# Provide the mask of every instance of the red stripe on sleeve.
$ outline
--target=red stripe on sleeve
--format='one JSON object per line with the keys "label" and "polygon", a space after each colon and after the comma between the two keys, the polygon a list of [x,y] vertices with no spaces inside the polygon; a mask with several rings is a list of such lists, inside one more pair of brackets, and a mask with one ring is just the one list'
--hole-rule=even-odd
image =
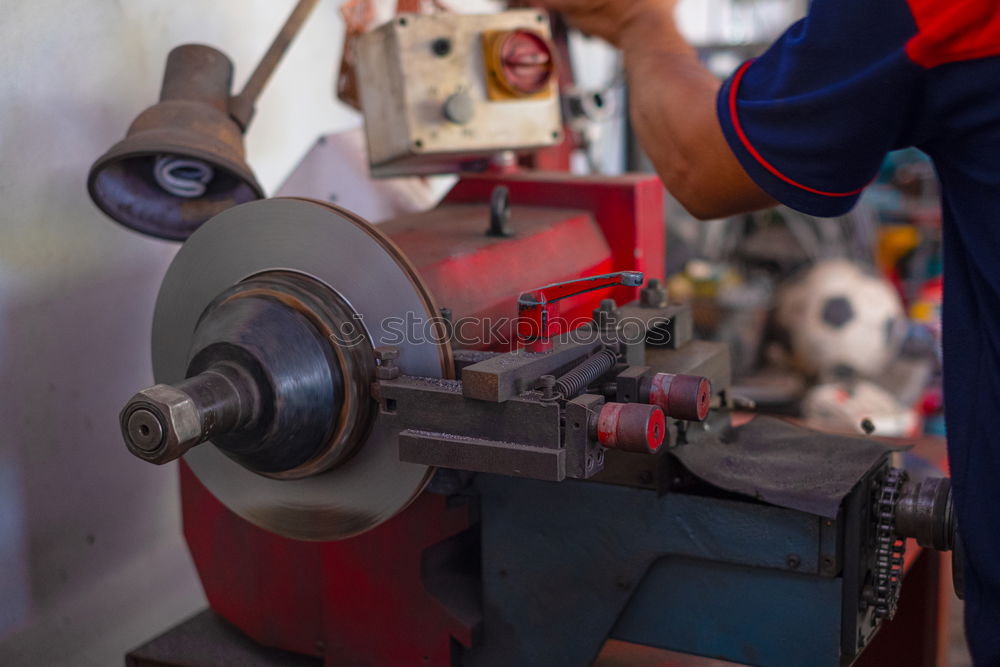
{"label": "red stripe on sleeve", "polygon": [[752,60],[743,64],[734,76],[730,87],[728,105],[731,121],[734,129],[742,144],[755,160],[770,173],[786,183],[803,190],[814,194],[831,197],[846,197],[859,194],[865,187],[848,192],[837,193],[818,190],[799,183],[784,174],[771,164],[759,153],[746,136],[739,119],[737,109],[737,92],[745,72],[753,62]]}

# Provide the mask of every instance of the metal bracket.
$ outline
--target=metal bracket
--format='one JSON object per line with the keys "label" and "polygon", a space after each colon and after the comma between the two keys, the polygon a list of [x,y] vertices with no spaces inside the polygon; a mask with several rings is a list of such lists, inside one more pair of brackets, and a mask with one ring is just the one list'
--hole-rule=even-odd
{"label": "metal bracket", "polygon": [[462,371],[462,391],[465,397],[484,401],[499,402],[506,401],[530,388],[530,384],[545,374],[556,374],[594,352],[602,344],[596,335],[592,341],[554,346],[553,351],[546,353],[523,353],[498,355],[465,367]]}
{"label": "metal bracket", "polygon": [[589,479],[604,470],[605,450],[591,434],[593,423],[605,402],[603,397],[592,394],[583,394],[566,403],[564,434],[566,453],[566,477],[582,479]]}
{"label": "metal bracket", "polygon": [[399,458],[404,462],[476,472],[491,473],[549,481],[562,481],[566,476],[566,450],[522,445],[516,443],[408,429],[399,434]]}

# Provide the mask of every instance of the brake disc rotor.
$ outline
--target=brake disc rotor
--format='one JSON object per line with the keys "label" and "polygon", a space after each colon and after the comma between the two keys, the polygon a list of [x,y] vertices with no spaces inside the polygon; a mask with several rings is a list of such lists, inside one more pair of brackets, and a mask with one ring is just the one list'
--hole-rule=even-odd
{"label": "brake disc rotor", "polygon": [[[158,383],[174,383],[184,379],[194,330],[201,315],[218,295],[236,283],[266,271],[287,271],[305,274],[332,289],[358,313],[374,345],[393,344],[400,348],[399,366],[404,374],[453,378],[454,372],[448,345],[432,340],[399,340],[398,327],[385,328],[389,318],[434,318],[438,311],[416,272],[397,247],[373,226],[349,212],[316,200],[274,199],[243,204],[219,214],[197,230],[181,248],[166,274],[156,303],[152,341],[154,376]],[[403,510],[425,486],[433,469],[397,460],[397,435],[377,416],[366,441],[349,460],[337,467],[306,479],[276,480],[245,469],[209,443],[193,448],[183,457],[201,482],[232,511],[262,528],[294,539],[325,540],[345,538],[372,528]]]}

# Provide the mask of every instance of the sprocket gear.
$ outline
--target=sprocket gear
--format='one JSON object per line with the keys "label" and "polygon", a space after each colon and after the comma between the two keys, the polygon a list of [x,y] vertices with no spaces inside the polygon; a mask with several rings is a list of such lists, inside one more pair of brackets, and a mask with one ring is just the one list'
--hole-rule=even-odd
{"label": "sprocket gear", "polygon": [[896,534],[896,508],[902,488],[907,479],[907,473],[902,469],[890,467],[880,485],[876,502],[876,559],[874,597],[872,601],[876,617],[890,621],[896,613],[899,599],[906,541]]}

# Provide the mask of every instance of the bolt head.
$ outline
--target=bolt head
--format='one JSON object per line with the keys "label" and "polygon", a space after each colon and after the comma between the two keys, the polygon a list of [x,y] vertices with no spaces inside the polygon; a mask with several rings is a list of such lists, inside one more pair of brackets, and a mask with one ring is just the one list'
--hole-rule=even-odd
{"label": "bolt head", "polygon": [[188,450],[202,441],[202,432],[199,412],[193,401],[184,393],[168,385],[155,385],[136,394],[123,409],[120,418],[123,437],[130,452],[138,457],[155,464],[162,464],[180,458]]}
{"label": "bolt head", "polygon": [[659,281],[652,278],[644,289],[640,290],[640,305],[649,308],[661,308],[666,306],[668,302],[668,293],[661,285]]}
{"label": "bolt head", "polygon": [[400,351],[398,347],[394,346],[380,346],[373,349],[376,360],[380,362],[393,361],[397,360],[400,355]]}

